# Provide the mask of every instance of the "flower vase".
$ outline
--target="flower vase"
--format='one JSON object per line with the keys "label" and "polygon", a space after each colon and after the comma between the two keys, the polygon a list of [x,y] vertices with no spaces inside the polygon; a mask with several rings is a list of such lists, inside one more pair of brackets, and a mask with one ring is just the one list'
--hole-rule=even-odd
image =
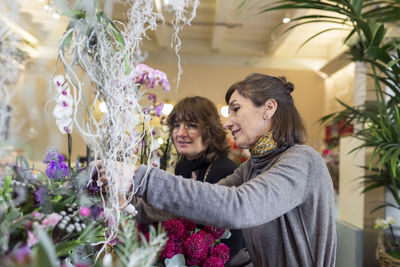
{"label": "flower vase", "polygon": [[400,259],[394,257],[389,254],[391,252],[399,250],[399,254],[400,252],[399,248],[394,248],[389,241],[389,239],[387,235],[386,235],[384,231],[382,231],[378,236],[378,242],[376,252],[376,256],[378,260],[381,267],[400,267]]}

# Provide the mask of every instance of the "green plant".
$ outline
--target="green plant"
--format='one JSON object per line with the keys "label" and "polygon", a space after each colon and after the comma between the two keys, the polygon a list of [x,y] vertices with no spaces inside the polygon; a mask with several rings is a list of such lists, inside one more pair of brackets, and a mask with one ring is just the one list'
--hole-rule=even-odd
{"label": "green plant", "polygon": [[364,192],[380,187],[387,187],[397,203],[385,203],[377,207],[377,209],[387,206],[392,206],[400,209],[400,196],[398,190],[400,186],[400,114],[399,110],[400,96],[400,40],[386,36],[391,23],[398,22],[400,15],[400,0],[333,0],[329,1],[307,0],[283,0],[274,2],[264,7],[260,12],[269,12],[275,10],[300,9],[314,10],[323,13],[315,15],[305,15],[293,18],[291,24],[284,33],[303,25],[328,22],[341,27],[332,27],[321,31],[313,35],[304,42],[302,46],[312,39],[328,31],[348,29],[348,34],[343,41],[349,48],[347,55],[354,61],[361,61],[367,64],[370,71],[369,75],[374,81],[374,88],[376,95],[376,100],[368,101],[361,105],[355,106],[350,106],[338,100],[344,108],[342,111],[325,116],[320,119],[320,123],[335,122],[346,120],[347,124],[353,124],[357,125],[354,136],[362,141],[361,145],[356,147],[353,151],[368,147],[373,149],[369,165],[365,167],[373,173],[364,177]]}

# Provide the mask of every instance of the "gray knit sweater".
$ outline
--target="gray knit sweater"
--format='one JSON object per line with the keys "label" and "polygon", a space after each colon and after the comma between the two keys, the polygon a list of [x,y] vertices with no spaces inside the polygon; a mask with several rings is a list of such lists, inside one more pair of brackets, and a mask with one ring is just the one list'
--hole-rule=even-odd
{"label": "gray knit sweater", "polygon": [[276,157],[266,160],[261,157],[253,157],[243,164],[231,175],[220,181],[218,185],[199,182],[191,179],[182,179],[164,171],[142,165],[138,169],[135,179],[135,190],[141,184],[136,195],[141,197],[149,204],[154,207],[197,222],[222,228],[237,229],[243,229],[244,238],[254,266],[302,266],[306,267],[315,266],[327,267],[335,266],[336,250],[336,233],[334,215],[334,198],[332,182],[325,164],[319,154],[309,146],[303,145],[295,145]]}

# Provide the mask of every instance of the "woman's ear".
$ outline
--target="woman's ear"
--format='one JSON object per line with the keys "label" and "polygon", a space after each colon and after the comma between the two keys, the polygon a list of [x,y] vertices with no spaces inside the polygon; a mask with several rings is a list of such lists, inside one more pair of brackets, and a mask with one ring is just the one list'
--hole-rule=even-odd
{"label": "woman's ear", "polygon": [[277,108],[277,103],[274,98],[273,100],[272,98],[266,101],[264,105],[264,113],[263,118],[266,119],[264,120],[271,119],[275,112]]}

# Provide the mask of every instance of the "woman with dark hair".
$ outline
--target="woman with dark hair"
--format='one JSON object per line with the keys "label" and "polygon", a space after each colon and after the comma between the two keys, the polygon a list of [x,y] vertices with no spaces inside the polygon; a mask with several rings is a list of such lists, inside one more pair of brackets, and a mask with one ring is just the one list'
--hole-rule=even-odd
{"label": "woman with dark hair", "polygon": [[229,146],[226,139],[226,133],[221,123],[216,106],[209,99],[199,96],[188,97],[178,102],[168,117],[167,121],[174,144],[180,157],[175,169],[175,174],[180,175],[186,178],[193,178],[200,181],[212,183],[216,183],[222,178],[232,173],[238,167],[234,162],[227,157],[229,150]]}
{"label": "woman with dark hair", "polygon": [[251,74],[246,79],[231,86],[226,95],[226,101],[229,106],[229,116],[224,126],[232,132],[239,148],[250,148],[251,157],[231,174],[214,185],[187,179],[182,179],[164,171],[143,165],[139,167],[133,180],[133,188],[138,191],[136,195],[154,207],[197,222],[222,228],[241,229],[254,266],[335,266],[336,254],[336,234],[334,212],[334,192],[331,178],[323,160],[317,151],[304,144],[305,132],[303,124],[294,104],[291,94],[295,86],[284,79],[261,74]]}
{"label": "woman with dark hair", "polygon": [[[195,180],[214,184],[223,178],[233,173],[237,166],[233,161],[228,158],[229,146],[226,139],[226,133],[221,123],[219,115],[216,106],[209,99],[198,96],[185,98],[178,102],[168,117],[167,121],[173,141],[180,158],[175,168],[175,174],[183,176],[185,178],[191,178]],[[231,238],[221,240],[230,248],[230,258],[236,255],[243,246],[243,238],[240,230],[231,230]]]}

